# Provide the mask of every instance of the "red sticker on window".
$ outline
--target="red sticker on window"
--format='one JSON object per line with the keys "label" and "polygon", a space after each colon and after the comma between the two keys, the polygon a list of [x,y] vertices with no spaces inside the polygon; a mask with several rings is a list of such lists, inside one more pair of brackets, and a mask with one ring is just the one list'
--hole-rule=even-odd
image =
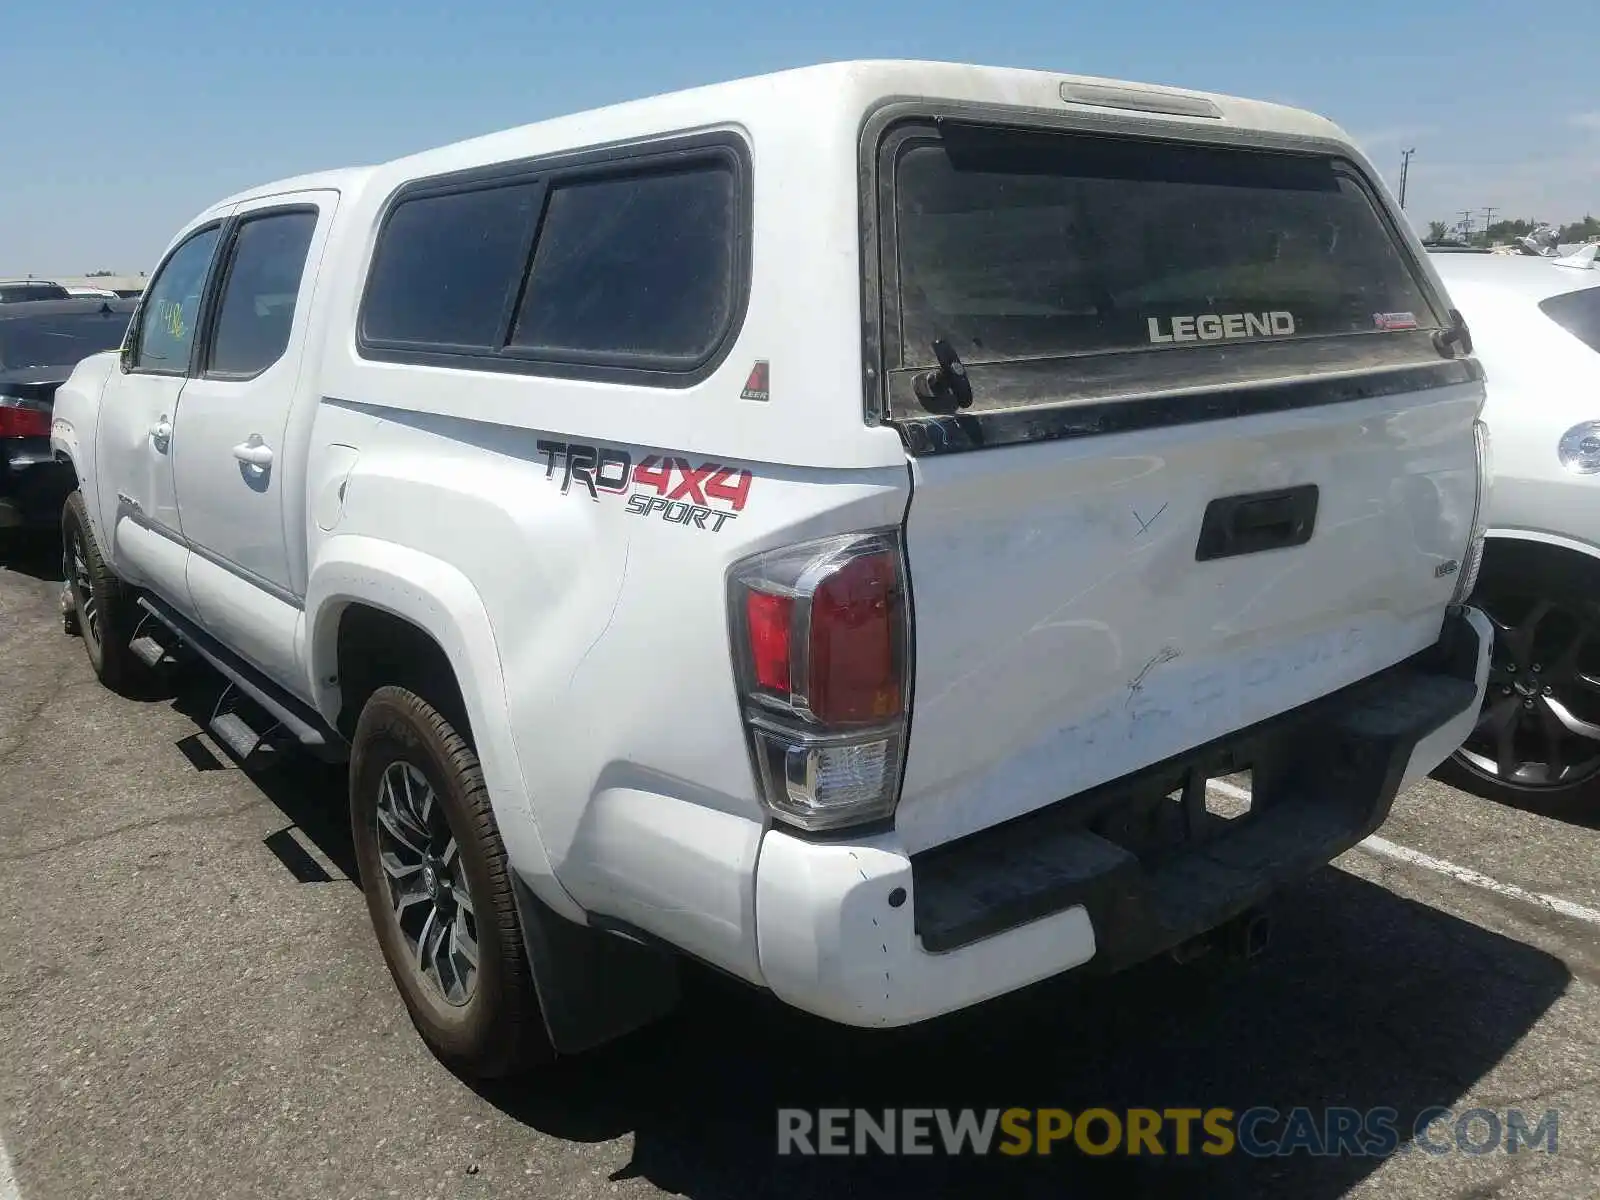
{"label": "red sticker on window", "polygon": [[1376,313],[1373,318],[1376,328],[1383,331],[1396,331],[1417,329],[1417,322],[1415,316],[1409,312],[1396,312],[1392,313]]}

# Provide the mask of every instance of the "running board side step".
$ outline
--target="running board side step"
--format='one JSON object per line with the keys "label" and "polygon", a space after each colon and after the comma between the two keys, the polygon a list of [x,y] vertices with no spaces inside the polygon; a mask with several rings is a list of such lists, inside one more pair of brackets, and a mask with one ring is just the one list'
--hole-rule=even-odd
{"label": "running board side step", "polygon": [[169,657],[166,649],[159,641],[147,635],[135,637],[129,644],[129,651],[148,668],[155,670]]}
{"label": "running board side step", "polygon": [[207,727],[215,740],[231,754],[248,771],[253,772],[282,760],[279,750],[294,741],[281,721],[272,718],[269,712],[265,730],[261,732],[251,724],[245,713],[234,708],[235,698],[244,694],[233,681],[229,680],[217,700]]}
{"label": "running board side step", "polygon": [[[168,629],[189,648],[216,669],[231,685],[265,711],[291,739],[325,758],[342,759],[347,756],[347,744],[311,707],[284,691],[194,623],[143,594],[138,599],[138,605]],[[255,733],[237,713],[221,711],[221,701],[210,725],[211,732],[237,753],[242,746],[241,759],[248,758],[269,736]]]}
{"label": "running board side step", "polygon": [[260,734],[250,727],[237,712],[225,711],[214,715],[207,727],[211,734],[242,762],[249,762],[264,745],[269,745],[267,735]]}

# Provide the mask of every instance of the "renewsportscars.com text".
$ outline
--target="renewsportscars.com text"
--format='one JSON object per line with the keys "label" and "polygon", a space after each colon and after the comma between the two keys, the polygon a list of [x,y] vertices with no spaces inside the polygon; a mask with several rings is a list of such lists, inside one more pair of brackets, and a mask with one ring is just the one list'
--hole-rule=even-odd
{"label": "renewsportscars.com text", "polygon": [[778,1155],[1049,1155],[1056,1152],[1088,1155],[1285,1157],[1291,1155],[1385,1157],[1401,1152],[1483,1155],[1493,1153],[1558,1152],[1558,1111],[1426,1108],[1406,1122],[1395,1108],[1248,1108],[1189,1108],[1088,1108],[1076,1112],[1058,1108],[960,1109],[778,1109]]}

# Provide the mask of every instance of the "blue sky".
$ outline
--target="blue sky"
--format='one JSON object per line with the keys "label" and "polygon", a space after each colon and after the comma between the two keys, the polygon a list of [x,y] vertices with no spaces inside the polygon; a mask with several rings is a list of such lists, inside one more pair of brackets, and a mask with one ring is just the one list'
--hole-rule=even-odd
{"label": "blue sky", "polygon": [[148,270],[178,224],[216,198],[241,187],[308,170],[373,161],[558,114],[681,87],[820,61],[862,57],[925,57],[1106,75],[1273,99],[1321,111],[1351,130],[1394,183],[1401,147],[1415,146],[1408,210],[1422,223],[1468,207],[1566,221],[1600,209],[1600,35],[1592,0],[1516,5],[1469,0],[1220,2],[1079,4],[1036,0],[819,0],[790,5],[672,0],[459,0],[455,3],[381,3],[376,0],[47,0],[11,0],[0,45],[1,147],[0,274]]}

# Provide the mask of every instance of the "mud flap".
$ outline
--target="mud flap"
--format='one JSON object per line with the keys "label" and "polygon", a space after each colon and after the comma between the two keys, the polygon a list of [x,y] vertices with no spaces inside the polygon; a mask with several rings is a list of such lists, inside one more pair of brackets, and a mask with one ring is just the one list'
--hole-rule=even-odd
{"label": "mud flap", "polygon": [[526,952],[549,1037],[558,1054],[577,1054],[595,1047],[664,1017],[675,1007],[681,994],[677,959],[663,950],[569,920],[547,908],[517,876],[514,886]]}

